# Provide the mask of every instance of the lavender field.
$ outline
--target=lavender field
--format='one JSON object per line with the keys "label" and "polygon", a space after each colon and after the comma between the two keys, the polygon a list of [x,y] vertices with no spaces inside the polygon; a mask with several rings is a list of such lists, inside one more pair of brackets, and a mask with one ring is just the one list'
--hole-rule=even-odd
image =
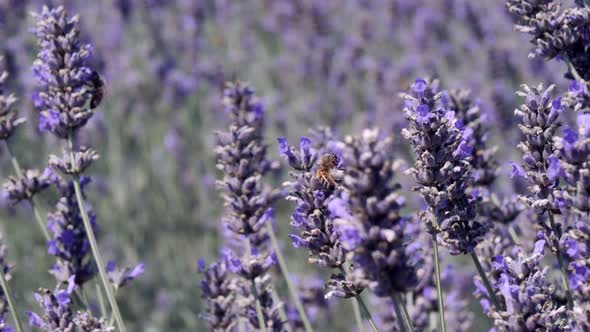
{"label": "lavender field", "polygon": [[590,331],[590,0],[116,0],[84,1],[0,0],[0,174],[3,184],[0,199],[0,332],[219,331],[309,332],[316,331],[497,331]]}

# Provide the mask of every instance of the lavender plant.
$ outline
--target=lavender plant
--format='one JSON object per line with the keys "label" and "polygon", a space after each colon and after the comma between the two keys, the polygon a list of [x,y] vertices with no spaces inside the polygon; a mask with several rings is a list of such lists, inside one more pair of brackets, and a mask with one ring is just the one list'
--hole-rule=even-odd
{"label": "lavender plant", "polygon": [[344,190],[339,197],[330,203],[332,212],[337,218],[334,223],[347,255],[356,268],[352,278],[358,278],[361,285],[368,287],[379,297],[392,297],[397,319],[400,325],[400,330],[413,330],[400,295],[415,287],[418,281],[414,264],[406,246],[407,236],[405,230],[410,220],[402,216],[400,211],[403,207],[405,200],[399,192],[400,185],[393,179],[397,168],[394,161],[390,159],[392,138],[379,138],[379,130],[365,130],[360,137],[346,137],[342,147],[342,157],[346,167],[343,183]]}
{"label": "lavender plant", "polygon": [[559,214],[562,201],[559,180],[561,169],[559,161],[555,154],[555,148],[551,141],[560,126],[559,116],[563,109],[560,98],[551,99],[552,85],[544,91],[543,84],[533,88],[523,85],[523,92],[518,92],[519,96],[526,97],[526,103],[514,112],[521,120],[519,127],[525,138],[517,145],[523,154],[523,174],[529,182],[529,194],[521,197],[522,201],[536,210],[539,215],[546,215],[548,220],[541,220],[540,224],[552,252],[556,255],[562,274],[562,278],[570,308],[573,304],[571,292],[566,270],[567,264],[564,259],[559,243],[562,236],[562,226],[555,221],[555,214]]}
{"label": "lavender plant", "polygon": [[[69,12],[80,13],[80,20],[52,19],[52,10],[43,15],[40,1],[0,0],[0,52],[4,57],[0,97],[0,138],[6,142],[1,167],[6,182],[2,204],[33,203],[33,215],[46,235],[53,257],[30,247],[31,229],[23,226],[30,216],[12,207],[4,208],[2,229],[18,267],[11,282],[17,313],[30,304],[27,296],[34,287],[47,284],[46,263],[56,263],[51,272],[59,277],[57,288],[63,290],[72,275],[78,284],[64,313],[73,330],[109,330],[108,313],[101,298],[101,320],[92,299],[87,307],[78,301],[101,266],[112,287],[124,287],[143,270],[142,265],[95,264],[89,233],[97,232],[92,210],[101,218],[100,226],[118,230],[99,234],[102,255],[144,256],[155,269],[144,280],[141,292],[118,295],[129,330],[206,330],[206,324],[218,330],[254,330],[259,324],[249,267],[259,268],[254,285],[261,313],[273,327],[306,331],[305,316],[321,331],[346,330],[353,318],[334,302],[317,295],[371,298],[371,289],[380,292],[389,277],[368,273],[370,264],[357,263],[353,257],[370,256],[345,244],[355,232],[340,233],[329,210],[349,212],[337,224],[360,230],[380,222],[351,207],[360,201],[345,179],[359,169],[344,162],[317,176],[321,159],[328,153],[338,155],[325,160],[357,160],[333,148],[333,137],[360,137],[364,128],[379,128],[382,137],[397,136],[404,126],[403,102],[396,94],[409,86],[415,76],[439,77],[449,86],[468,86],[472,93],[451,90],[438,101],[448,119],[421,119],[439,127],[431,137],[436,143],[447,138],[436,134],[450,131],[452,143],[430,151],[433,160],[446,159],[449,146],[466,157],[449,156],[450,165],[471,174],[462,176],[436,164],[449,180],[429,192],[434,199],[453,191],[457,195],[434,208],[427,202],[426,210],[442,215],[437,243],[459,254],[476,252],[487,280],[477,275],[475,295],[498,330],[587,329],[587,201],[584,129],[547,131],[551,154],[544,156],[550,203],[556,226],[552,229],[547,214],[527,203],[545,204],[535,183],[527,194],[526,178],[506,179],[503,168],[510,161],[523,134],[514,125],[521,120],[510,113],[520,103],[514,92],[520,83],[537,81],[557,85],[563,111],[559,118],[566,123],[588,110],[588,0],[509,0],[503,2],[462,0],[370,1],[247,0],[243,1],[61,1]],[[335,134],[311,136],[309,169],[279,168],[250,180],[239,173],[252,175],[260,154],[247,152],[263,145],[263,132],[243,130],[243,123],[259,125],[258,120],[243,122],[234,133],[240,143],[227,150],[235,167],[223,181],[224,193],[229,193],[221,224],[218,217],[223,210],[214,191],[216,145],[210,141],[210,129],[224,126],[232,112],[220,112],[218,97],[227,78],[248,77],[265,96],[264,135],[296,137],[321,125]],[[463,259],[437,252],[442,265],[452,261],[453,268],[437,271],[431,234],[416,225],[416,212],[426,208],[410,194],[401,209],[391,209],[401,217],[403,241],[394,241],[412,253],[412,269],[418,277],[417,286],[399,293],[415,330],[433,330],[440,298],[434,290],[437,284],[443,289],[447,330],[482,329],[479,325],[468,326],[470,316],[457,285],[465,285]],[[501,257],[526,260],[535,249],[536,228],[541,227],[546,248],[561,250],[574,305],[564,322],[565,287],[553,280],[559,270],[550,264],[544,273],[540,258],[527,281],[497,265]],[[278,250],[291,210],[261,193],[274,194],[265,180],[277,180],[289,170],[293,172],[288,189],[296,206],[291,237],[299,252]],[[53,22],[42,27],[56,37],[46,38],[34,70],[41,84],[31,82],[30,68],[35,49],[31,41],[26,13],[42,11],[34,20]],[[194,294],[194,280],[186,277],[193,267],[195,253],[211,261],[222,246],[222,255],[203,271],[208,288],[201,302]],[[370,309],[380,330],[400,330],[392,300],[382,298]],[[283,307],[267,277],[273,273],[274,254],[289,287],[290,301]],[[50,157],[51,168],[27,171],[19,165],[39,165],[40,159],[66,141],[72,132],[74,157],[67,144],[63,157]],[[326,274],[325,289],[307,281],[293,288],[289,279],[306,280],[307,271],[319,266]],[[411,161],[411,147],[405,141],[388,148],[386,159]],[[314,303],[330,303],[333,314],[312,319]],[[211,306],[200,321],[193,311],[208,302]],[[207,269],[228,284],[215,292],[216,277],[208,277]],[[53,176],[72,184],[65,195]],[[92,189],[83,182],[93,164]],[[525,39],[531,39],[533,59],[528,59]],[[300,251],[308,251],[310,264],[298,260]],[[409,188],[413,179],[399,178],[402,188]],[[286,149],[302,159],[301,146]],[[75,178],[79,176],[81,200],[76,197]],[[506,296],[504,273],[514,294]],[[33,106],[41,112],[41,119],[30,117]],[[516,165],[516,173],[527,174],[529,168]],[[45,218],[44,205],[56,207]],[[237,226],[232,230],[225,226],[231,218]],[[314,301],[307,298],[308,287],[313,289]],[[24,117],[37,126],[22,126]],[[0,330],[9,329],[7,322],[0,320]],[[92,208],[83,192],[93,195]],[[370,251],[379,255],[391,246]],[[361,331],[370,328],[360,317]],[[525,205],[514,198],[525,194]],[[439,224],[431,213],[430,226]],[[279,289],[283,280],[272,277]],[[531,116],[542,123],[546,116]],[[563,79],[563,62],[569,67]],[[473,322],[482,322],[479,311]],[[380,182],[371,189],[384,189]]]}
{"label": "lavender plant", "polygon": [[61,158],[51,154],[48,165],[63,176],[71,178],[79,211],[103,287],[106,293],[118,327],[121,332],[126,330],[112,287],[109,282],[84,200],[81,185],[81,175],[99,156],[94,150],[82,147],[76,152],[74,142],[75,136],[93,115],[92,109],[98,106],[101,100],[102,88],[98,82],[97,73],[88,66],[92,48],[87,44],[81,43],[77,26],[80,17],[76,16],[69,18],[63,6],[51,9],[44,6],[41,13],[35,14],[36,22],[35,32],[40,50],[33,66],[33,71],[39,88],[36,103],[40,113],[40,129],[50,132],[68,143],[68,150]]}
{"label": "lavender plant", "polygon": [[[335,173],[339,157],[331,153],[320,155],[325,149],[312,147],[313,143],[308,137],[301,137],[298,150],[290,145],[284,137],[278,138],[279,154],[285,159],[293,170],[289,174],[295,180],[284,184],[290,189],[286,199],[296,202],[296,206],[291,216],[291,225],[301,233],[297,234],[289,234],[295,248],[306,248],[309,252],[308,262],[319,266],[323,268],[336,269],[338,273],[332,273],[326,282],[326,286],[329,290],[325,297],[354,298],[359,305],[362,300],[360,294],[365,287],[350,279],[350,261],[346,259],[339,234],[336,229],[329,204],[335,193],[336,183],[333,176],[339,177]],[[362,326],[361,319],[357,313],[357,324]],[[356,304],[353,309],[356,313],[359,308]]]}
{"label": "lavender plant", "polygon": [[472,131],[465,127],[450,107],[448,93],[438,91],[438,82],[427,83],[424,79],[417,79],[413,84],[411,94],[405,94],[406,106],[404,110],[410,125],[409,129],[405,129],[402,133],[412,146],[417,158],[414,167],[408,170],[406,174],[413,175],[419,185],[413,189],[420,193],[429,207],[429,211],[422,211],[417,215],[426,226],[426,231],[432,235],[433,243],[441,325],[445,331],[445,324],[438,256],[438,246],[437,235],[441,234],[441,239],[452,255],[470,254],[482,279],[484,280],[494,304],[500,306],[489,283],[474,250],[487,231],[488,226],[476,220],[477,199],[468,194],[467,190],[473,181],[470,160],[473,148],[470,144]]}
{"label": "lavender plant", "polygon": [[[278,318],[278,310],[283,304],[275,304],[272,297],[270,275],[266,273],[277,257],[281,257],[279,261],[282,273],[290,288],[292,297],[296,304],[300,301],[289,279],[289,275],[277,244],[272,226],[273,219],[272,202],[280,196],[279,192],[273,191],[261,182],[263,176],[272,169],[273,163],[266,158],[266,147],[263,143],[264,108],[254,95],[253,89],[247,84],[236,82],[227,84],[223,101],[232,121],[228,132],[219,132],[217,136],[218,144],[216,148],[218,168],[223,171],[223,179],[218,182],[223,191],[223,196],[226,208],[223,222],[243,243],[243,253],[236,258],[231,259],[231,269],[251,284],[251,294],[243,294],[244,297],[253,296],[254,304],[251,309],[247,309],[245,318],[252,317],[249,311],[256,312],[257,320],[249,322],[258,329],[278,331],[282,329],[283,322]],[[298,308],[300,315],[305,316],[303,308],[299,302]],[[306,328],[311,329],[308,323]]]}
{"label": "lavender plant", "polygon": [[494,320],[495,327],[499,331],[514,331],[543,329],[557,331],[566,331],[571,329],[566,307],[552,298],[556,286],[547,284],[546,279],[548,268],[539,268],[540,259],[543,257],[545,244],[543,239],[535,243],[535,249],[531,255],[527,257],[520,251],[516,258],[497,256],[494,267],[499,275],[498,288],[503,297],[506,304],[506,309],[492,308],[489,314]]}

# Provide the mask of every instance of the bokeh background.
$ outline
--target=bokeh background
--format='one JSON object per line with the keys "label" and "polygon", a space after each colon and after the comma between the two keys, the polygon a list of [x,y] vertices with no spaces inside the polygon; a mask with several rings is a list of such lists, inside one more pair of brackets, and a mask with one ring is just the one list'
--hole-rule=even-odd
{"label": "bokeh background", "polygon": [[[516,156],[518,135],[513,112],[519,101],[514,93],[522,83],[554,82],[563,85],[563,64],[529,59],[528,38],[513,30],[513,18],[507,13],[501,0],[480,1],[464,0],[139,0],[64,1],[0,0],[0,53],[5,56],[5,67],[10,72],[9,89],[19,97],[19,109],[29,122],[14,138],[16,155],[25,167],[44,168],[49,153],[61,150],[57,140],[36,130],[38,119],[31,100],[34,89],[31,65],[37,51],[29,12],[39,11],[42,5],[64,5],[70,14],[79,13],[83,38],[95,46],[94,60],[105,80],[107,95],[81,139],[96,148],[102,157],[90,171],[95,181],[87,188],[89,200],[98,216],[101,249],[107,258],[129,263],[146,262],[146,274],[118,296],[131,331],[200,331],[206,329],[198,314],[202,309],[195,261],[202,256],[210,261],[217,257],[222,204],[215,187],[216,173],[213,132],[228,125],[220,98],[224,81],[236,79],[251,82],[267,109],[266,135],[272,157],[278,159],[275,137],[286,136],[292,141],[320,126],[330,127],[337,136],[358,133],[362,128],[376,126],[396,136],[400,157],[412,162],[399,130],[406,126],[398,93],[405,90],[416,77],[439,77],[444,88],[469,88],[480,100],[492,130],[490,140],[499,146],[498,158],[504,171]],[[24,206],[2,208],[0,225],[8,250],[8,259],[15,264],[12,282],[20,311],[37,308],[32,293],[38,288],[55,286],[47,271],[52,264],[29,209]],[[288,240],[291,204],[284,202],[276,206],[278,232],[291,270],[298,278],[319,273],[316,268],[307,265],[305,252],[295,252]],[[349,313],[323,316],[322,331],[339,331],[353,326]],[[497,190],[509,192],[520,189],[507,175],[503,172]],[[0,150],[1,178],[7,178],[12,172],[5,150]],[[44,213],[55,203],[55,196],[48,192],[40,197]],[[288,177],[284,168],[267,180],[279,187]],[[420,209],[420,200],[408,191],[409,202]],[[348,303],[334,303],[334,310],[349,311]],[[288,299],[279,278],[275,278],[280,295]],[[472,284],[467,280],[463,290],[469,296]],[[405,189],[411,187],[411,179],[401,179]],[[476,303],[471,307],[476,315],[482,316]],[[459,259],[447,258],[460,267]]]}

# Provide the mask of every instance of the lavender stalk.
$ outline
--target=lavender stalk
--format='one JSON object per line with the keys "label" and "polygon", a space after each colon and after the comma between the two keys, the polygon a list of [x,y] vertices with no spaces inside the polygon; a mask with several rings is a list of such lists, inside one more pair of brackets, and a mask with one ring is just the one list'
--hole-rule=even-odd
{"label": "lavender stalk", "polygon": [[[111,285],[108,280],[103,259],[102,259],[94,233],[85,205],[80,185],[80,180],[78,175],[73,175],[72,177],[76,198],[87,236],[91,247],[92,253],[98,269],[100,278],[110,304],[118,327],[121,332],[125,332],[126,330],[113,290]],[[70,151],[70,157],[73,163],[76,164],[75,154],[71,134],[68,138],[68,143]]]}
{"label": "lavender stalk", "polygon": [[434,259],[435,271],[435,280],[437,291],[437,296],[438,300],[441,329],[442,332],[446,332],[446,324],[444,306],[442,287],[441,282],[441,278],[440,265],[438,251],[438,243],[436,238],[436,234],[432,234],[433,242]]}
{"label": "lavender stalk", "polygon": [[289,276],[290,276],[285,259],[284,258],[279,247],[276,237],[272,228],[272,224],[269,223],[267,226],[270,239],[275,253],[277,257],[278,264],[282,274],[285,280],[292,299],[300,316],[302,322],[304,326],[305,331],[309,332],[313,332],[313,329],[310,323],[305,310],[297,292]]}
{"label": "lavender stalk", "polygon": [[39,89],[35,103],[40,112],[40,121],[39,128],[44,131],[49,131],[57,137],[67,141],[70,153],[65,152],[62,158],[53,155],[49,156],[49,166],[57,172],[72,179],[78,207],[103,286],[105,290],[120,332],[125,332],[126,330],[113,290],[109,282],[91,222],[85,205],[80,182],[80,175],[99,157],[94,150],[83,147],[78,151],[74,150],[73,137],[76,132],[85,126],[94,113],[93,109],[100,104],[102,97],[102,80],[97,72],[92,69],[89,64],[93,46],[81,42],[78,27],[79,16],[69,17],[63,7],[51,9],[44,6],[40,14],[34,14],[36,21],[35,33],[40,49],[32,69]]}
{"label": "lavender stalk", "polygon": [[[471,142],[473,130],[464,126],[462,121],[451,107],[451,101],[446,91],[438,92],[438,80],[428,84],[424,79],[416,79],[409,94],[404,94],[406,116],[410,124],[409,128],[403,130],[402,134],[411,143],[417,158],[414,167],[408,170],[407,174],[413,175],[418,184],[414,189],[420,193],[429,207],[428,211],[419,212],[419,217],[426,227],[427,232],[432,235],[435,259],[436,279],[441,315],[441,323],[444,327],[442,292],[440,288],[440,269],[438,259],[438,250],[437,235],[441,236],[442,243],[449,248],[451,255],[472,253],[478,243],[482,241],[489,227],[487,223],[476,220],[478,200],[467,193],[473,182],[471,161],[473,149]],[[492,289],[488,289],[490,298],[495,299],[495,295]],[[478,269],[482,279],[486,279],[485,273]]]}

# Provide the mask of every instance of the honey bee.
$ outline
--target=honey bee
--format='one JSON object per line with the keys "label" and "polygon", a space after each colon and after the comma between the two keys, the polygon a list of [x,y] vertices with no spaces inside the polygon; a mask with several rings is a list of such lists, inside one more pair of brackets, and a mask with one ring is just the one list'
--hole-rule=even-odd
{"label": "honey bee", "polygon": [[323,155],[320,159],[318,164],[319,166],[316,172],[316,176],[315,177],[324,187],[329,188],[336,186],[336,182],[329,172],[338,165],[339,159],[335,154],[329,153]]}
{"label": "honey bee", "polygon": [[90,78],[90,82],[92,86],[94,89],[94,93],[91,100],[90,101],[90,109],[94,109],[99,106],[104,96],[104,82],[100,75],[99,75],[97,71],[93,71],[91,74]]}

